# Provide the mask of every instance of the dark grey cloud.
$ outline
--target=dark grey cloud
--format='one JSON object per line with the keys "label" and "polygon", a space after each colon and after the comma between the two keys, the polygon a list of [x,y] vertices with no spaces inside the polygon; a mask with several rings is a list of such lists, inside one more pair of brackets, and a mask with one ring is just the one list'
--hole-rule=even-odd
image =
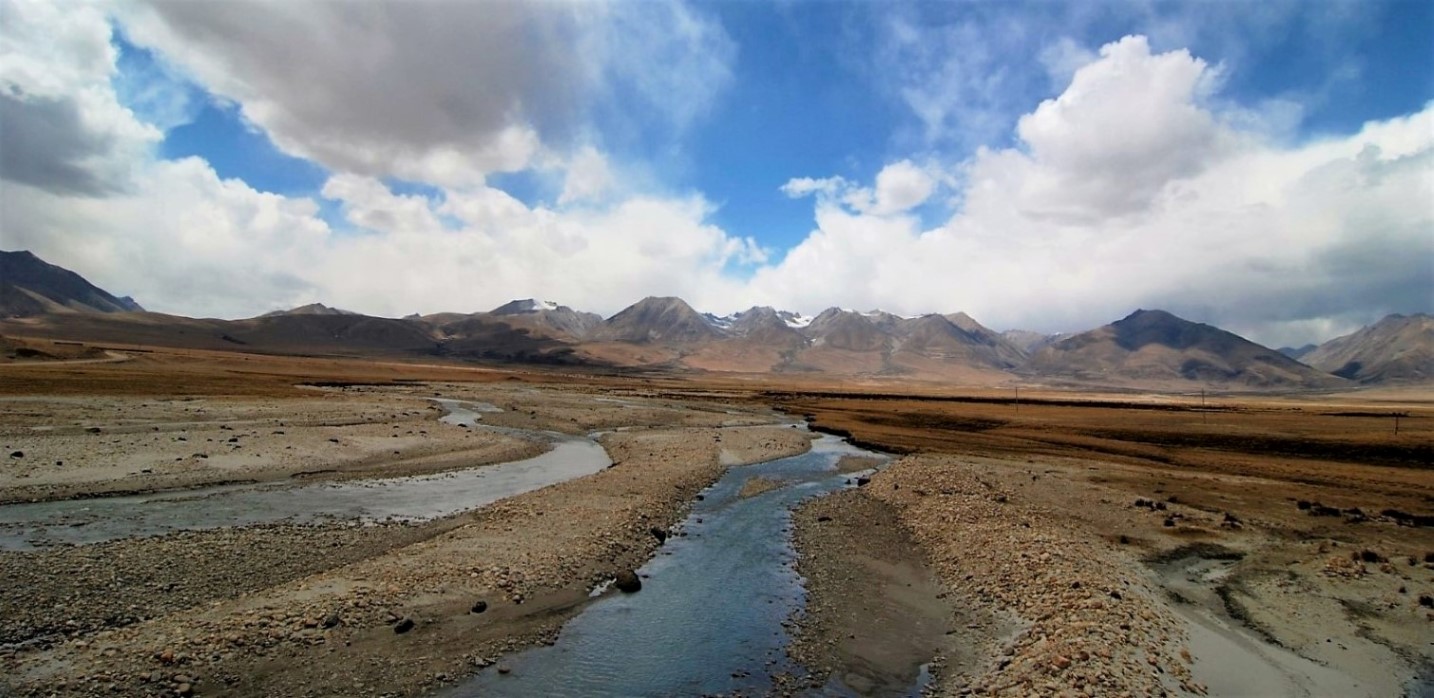
{"label": "dark grey cloud", "polygon": [[116,146],[114,136],[88,129],[83,122],[78,106],[72,100],[22,96],[0,90],[0,179],[32,186],[58,194],[100,196],[123,190],[122,183],[107,178],[92,166],[94,161],[108,156]]}
{"label": "dark grey cloud", "polygon": [[486,170],[522,168],[524,148],[532,149],[514,128],[560,147],[588,137],[591,106],[621,83],[621,91],[648,102],[631,111],[661,112],[678,121],[692,118],[691,109],[720,87],[732,49],[721,27],[672,2],[638,7],[543,2],[422,2],[204,3],[158,0],[122,19],[135,40],[157,48],[211,90],[239,103],[250,120],[267,130],[284,150],[320,161],[333,169],[375,176],[388,176],[440,153],[457,166]]}

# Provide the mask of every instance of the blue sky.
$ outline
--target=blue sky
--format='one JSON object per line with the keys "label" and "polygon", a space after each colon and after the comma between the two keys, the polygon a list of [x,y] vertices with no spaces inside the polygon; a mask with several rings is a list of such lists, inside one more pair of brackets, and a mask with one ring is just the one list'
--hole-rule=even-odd
{"label": "blue sky", "polygon": [[[1279,343],[1321,338],[1391,313],[1430,309],[1428,266],[1354,270],[1322,260],[1428,248],[1426,123],[1434,90],[1434,4],[1426,2],[994,2],[436,3],[100,3],[67,13],[24,0],[4,0],[10,56],[11,136],[39,123],[74,125],[48,131],[58,163],[35,162],[27,149],[3,163],[9,235],[169,312],[237,316],[315,300],[376,313],[479,309],[519,295],[539,295],[608,313],[644,295],[678,295],[719,313],[757,302],[814,313],[831,304],[911,313],[966,310],[993,325],[1065,332],[1104,323],[1136,307],[1159,305]],[[1347,202],[1314,193],[1326,177],[1360,163],[1389,170]],[[1400,219],[1369,218],[1402,195],[1412,211]],[[52,182],[55,172],[83,172],[84,182]],[[239,300],[223,283],[254,289]],[[1206,249],[1226,237],[1221,257]]]}
{"label": "blue sky", "polygon": [[[921,3],[899,7],[865,3],[780,3],[715,2],[697,6],[716,18],[739,45],[732,85],[697,125],[678,133],[641,122],[633,129],[631,115],[605,115],[595,126],[612,152],[651,166],[665,189],[701,191],[719,207],[711,218],[726,229],[780,252],[800,242],[813,227],[810,206],[780,194],[779,187],[794,176],[839,176],[868,180],[887,162],[913,152],[934,151],[951,160],[966,157],[976,145],[1009,146],[1009,130],[1022,111],[1064,87],[1044,75],[1037,61],[1014,59],[1000,66],[1011,74],[1002,104],[983,105],[1003,127],[1001,136],[977,141],[958,137],[932,142],[919,136],[920,125],[873,68],[854,58],[881,41],[879,26],[893,15],[906,16],[930,30],[971,22],[987,26],[1023,16],[1036,32],[1064,29],[1069,7],[1056,3]],[[1154,49],[1185,48],[1227,69],[1223,98],[1251,106],[1272,98],[1297,100],[1304,112],[1292,139],[1356,132],[1365,122],[1413,112],[1434,96],[1434,4],[1411,0],[1379,3],[1318,3],[1287,10],[1291,15],[1277,22],[1251,3],[1158,3],[1149,10],[1169,22],[1209,12],[1222,17],[1190,22],[1167,47],[1153,41]],[[171,72],[166,75],[151,51],[133,44],[118,30],[113,40],[121,55],[116,85],[165,83],[164,89],[185,92],[188,110],[160,120],[168,129],[158,151],[163,158],[202,157],[222,176],[239,178],[258,190],[298,196],[317,196],[330,172],[321,164],[279,151],[263,131],[245,121],[238,106]],[[1117,3],[1100,3],[1074,32],[1060,36],[1090,48],[1148,28],[1153,19]],[[508,173],[493,180],[527,203],[553,202],[562,186],[550,178]],[[391,179],[400,191],[438,195],[438,190]],[[121,101],[139,113],[153,112],[151,106],[122,92]]]}

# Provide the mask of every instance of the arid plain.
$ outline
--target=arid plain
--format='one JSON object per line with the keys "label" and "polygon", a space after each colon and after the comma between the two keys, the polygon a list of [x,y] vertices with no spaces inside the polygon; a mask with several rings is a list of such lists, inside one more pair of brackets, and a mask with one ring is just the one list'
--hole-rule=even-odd
{"label": "arid plain", "polygon": [[725,469],[803,452],[812,438],[797,422],[895,456],[888,466],[796,511],[793,534],[808,595],[806,614],[792,619],[794,655],[805,669],[774,683],[777,693],[816,692],[832,675],[875,694],[909,684],[908,674],[934,659],[930,692],[943,695],[1239,695],[1395,695],[1427,691],[1434,676],[1434,475],[1434,397],[1420,389],[1256,396],[961,388],[911,382],[570,373],[399,361],[286,357],[110,345],[91,357],[0,365],[0,501],[17,502],[81,499],[233,485],[267,487],[450,473],[528,457],[548,447],[517,436],[442,423],[436,397],[494,407],[482,421],[496,427],[596,436],[612,466],[469,511],[423,521],[277,523],[130,537],[85,545],[41,544],[0,552],[0,657],[6,690],[19,695],[424,695],[496,663],[523,647],[554,642],[563,624],[590,603],[589,589],[659,553],[694,501]]}

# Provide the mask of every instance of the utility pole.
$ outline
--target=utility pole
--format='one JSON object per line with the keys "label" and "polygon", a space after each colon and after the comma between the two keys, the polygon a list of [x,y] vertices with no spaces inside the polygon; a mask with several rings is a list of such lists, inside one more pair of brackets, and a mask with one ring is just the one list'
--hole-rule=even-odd
{"label": "utility pole", "polygon": [[1018,416],[1019,412],[1019,385],[1014,385],[1015,397],[1015,411]]}
{"label": "utility pole", "polygon": [[1394,434],[1397,436],[1399,433],[1399,420],[1401,415],[1398,413],[1394,413]]}

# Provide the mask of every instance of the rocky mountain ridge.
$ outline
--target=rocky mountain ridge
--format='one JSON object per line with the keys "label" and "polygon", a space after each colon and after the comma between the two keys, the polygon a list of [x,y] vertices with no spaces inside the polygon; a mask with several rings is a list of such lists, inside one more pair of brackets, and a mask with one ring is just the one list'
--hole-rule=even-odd
{"label": "rocky mountain ridge", "polygon": [[[1162,310],[1141,310],[1101,328],[1070,336],[1017,331],[994,332],[963,312],[905,317],[878,310],[861,312],[833,306],[812,317],[764,306],[722,316],[699,312],[678,297],[648,297],[607,318],[546,300],[516,299],[485,312],[417,314],[400,319],[372,317],[315,303],[243,320],[202,320],[140,312],[64,269],[40,270],[65,283],[38,286],[65,290],[52,299],[27,289],[15,290],[31,301],[20,318],[0,324],[0,333],[282,353],[421,355],[485,361],[588,366],[595,368],[894,378],[993,385],[1015,381],[1123,386],[1206,386],[1219,389],[1327,389],[1350,385],[1434,380],[1428,368],[1434,353],[1434,322],[1428,315],[1394,316],[1360,332],[1308,351],[1306,364],[1213,326],[1190,322]],[[0,290],[16,287],[7,275]]]}

